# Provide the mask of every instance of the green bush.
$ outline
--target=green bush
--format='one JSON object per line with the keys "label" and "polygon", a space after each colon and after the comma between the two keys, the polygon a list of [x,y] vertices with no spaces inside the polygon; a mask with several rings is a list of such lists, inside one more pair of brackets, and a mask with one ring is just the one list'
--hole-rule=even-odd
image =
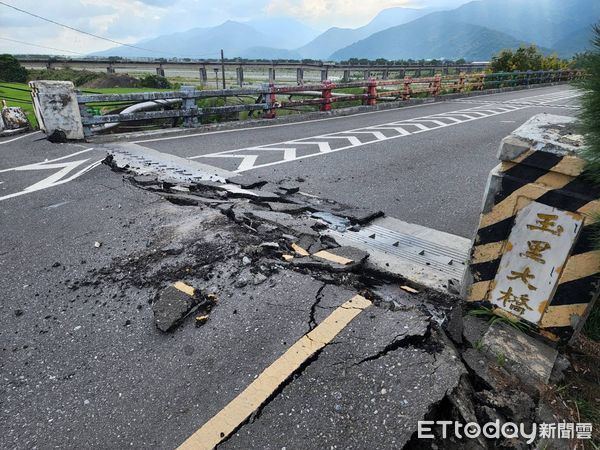
{"label": "green bush", "polygon": [[69,68],[62,68],[58,69],[29,70],[29,80],[47,80],[70,81],[76,86],[81,86],[91,81],[95,80],[104,76],[104,74],[97,72],[93,72],[85,70],[76,70]]}
{"label": "green bush", "polygon": [[162,76],[149,74],[144,76],[140,80],[140,85],[143,87],[163,89],[168,89],[172,88],[172,86],[168,79]]}
{"label": "green bush", "polygon": [[19,82],[23,83],[27,81],[28,72],[25,68],[21,66],[20,62],[14,57],[8,54],[0,55],[0,81],[9,82]]}

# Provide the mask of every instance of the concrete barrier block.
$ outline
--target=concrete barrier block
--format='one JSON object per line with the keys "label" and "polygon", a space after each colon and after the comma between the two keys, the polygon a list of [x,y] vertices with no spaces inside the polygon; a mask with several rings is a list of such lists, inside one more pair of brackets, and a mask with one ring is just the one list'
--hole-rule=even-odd
{"label": "concrete barrier block", "polygon": [[577,155],[583,146],[583,138],[577,135],[573,118],[541,114],[532,118],[503,141],[498,155],[502,163],[491,172],[485,194],[478,229],[472,245],[470,262],[462,283],[462,294],[468,301],[479,302],[501,314],[527,323],[542,336],[554,342],[569,342],[577,335],[599,294],[600,266],[600,251],[595,249],[593,224],[600,212],[600,188],[592,184],[582,175],[585,162]]}
{"label": "concrete barrier block", "polygon": [[77,97],[73,83],[64,81],[49,81],[40,80],[30,82],[31,89],[35,114],[41,130],[45,132],[47,135],[64,134],[64,138],[68,140],[80,140],[84,139],[84,132]]}

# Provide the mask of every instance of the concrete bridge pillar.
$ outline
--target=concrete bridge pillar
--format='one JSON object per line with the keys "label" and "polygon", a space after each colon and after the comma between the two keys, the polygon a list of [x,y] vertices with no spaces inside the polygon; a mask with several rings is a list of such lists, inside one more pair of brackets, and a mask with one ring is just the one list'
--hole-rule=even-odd
{"label": "concrete bridge pillar", "polygon": [[207,70],[205,66],[199,68],[199,75],[200,79],[203,84],[207,82],[208,81]]}
{"label": "concrete bridge pillar", "polygon": [[236,76],[238,84],[241,88],[243,86],[244,78],[243,68],[242,66],[238,66],[240,67],[236,68]]}
{"label": "concrete bridge pillar", "polygon": [[297,84],[300,85],[302,85],[304,81],[303,79],[304,73],[304,69],[302,68],[297,68],[296,73]]}
{"label": "concrete bridge pillar", "polygon": [[406,75],[404,74],[406,73],[405,69],[400,69],[398,73],[398,78],[402,79],[405,78]]}
{"label": "concrete bridge pillar", "polygon": [[384,69],[383,71],[382,78],[383,80],[387,80],[389,77],[389,71],[388,69]]}
{"label": "concrete bridge pillar", "polygon": [[116,72],[114,67],[111,65],[110,64],[107,68],[107,73],[110,74],[114,74]]}
{"label": "concrete bridge pillar", "polygon": [[370,71],[371,70],[364,70],[363,74],[364,80],[368,80],[369,79],[371,74]]}
{"label": "concrete bridge pillar", "polygon": [[269,81],[270,82],[274,82],[275,80],[276,75],[275,73],[275,69],[276,68],[272,67],[268,69],[269,77],[268,75]]}
{"label": "concrete bridge pillar", "polygon": [[328,69],[322,69],[321,72],[321,80],[322,82],[327,80],[328,78]]}
{"label": "concrete bridge pillar", "polygon": [[161,66],[156,68],[156,74],[163,77],[165,76],[165,72],[163,67]]}
{"label": "concrete bridge pillar", "polygon": [[351,71],[347,69],[345,69],[343,73],[343,77],[342,81],[345,82],[349,82],[350,80],[351,75]]}

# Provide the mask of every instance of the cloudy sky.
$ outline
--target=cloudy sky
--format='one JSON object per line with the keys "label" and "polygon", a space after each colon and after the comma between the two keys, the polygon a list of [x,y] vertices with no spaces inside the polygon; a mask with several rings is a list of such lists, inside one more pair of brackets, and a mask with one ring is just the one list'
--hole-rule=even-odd
{"label": "cloudy sky", "polygon": [[[121,42],[135,43],[144,39],[197,27],[207,27],[217,25],[227,20],[244,21],[269,17],[292,17],[318,30],[324,30],[332,26],[355,27],[365,25],[382,9],[400,6],[419,8],[427,7],[452,8],[468,0],[217,0],[49,0],[3,0],[0,4],[0,53],[27,53],[82,54],[114,47],[113,44],[66,29],[12,9],[7,4],[85,31]],[[69,53],[34,47],[24,43],[72,51]]]}

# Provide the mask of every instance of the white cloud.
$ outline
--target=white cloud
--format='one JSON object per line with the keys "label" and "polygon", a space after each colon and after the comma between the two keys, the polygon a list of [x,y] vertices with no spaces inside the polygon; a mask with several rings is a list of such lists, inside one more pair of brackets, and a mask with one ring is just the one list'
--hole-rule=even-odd
{"label": "white cloud", "polygon": [[336,26],[353,27],[365,25],[380,11],[387,8],[403,6],[411,6],[411,0],[270,0],[266,10],[271,15],[288,15],[324,27]]}
{"label": "white cloud", "polygon": [[[217,0],[54,0],[50,1],[30,0],[5,0],[16,7],[88,32],[130,44],[161,35],[175,33],[197,27],[211,27],[228,20],[242,21],[272,17],[291,17],[311,24],[314,28],[325,29],[333,26],[352,27],[366,25],[381,9],[397,6],[423,6],[437,2],[448,3],[463,2],[467,0]],[[83,53],[87,53],[112,48],[114,44],[63,28],[4,6],[0,4],[0,37]],[[0,53],[45,53],[42,49],[0,40]]]}

